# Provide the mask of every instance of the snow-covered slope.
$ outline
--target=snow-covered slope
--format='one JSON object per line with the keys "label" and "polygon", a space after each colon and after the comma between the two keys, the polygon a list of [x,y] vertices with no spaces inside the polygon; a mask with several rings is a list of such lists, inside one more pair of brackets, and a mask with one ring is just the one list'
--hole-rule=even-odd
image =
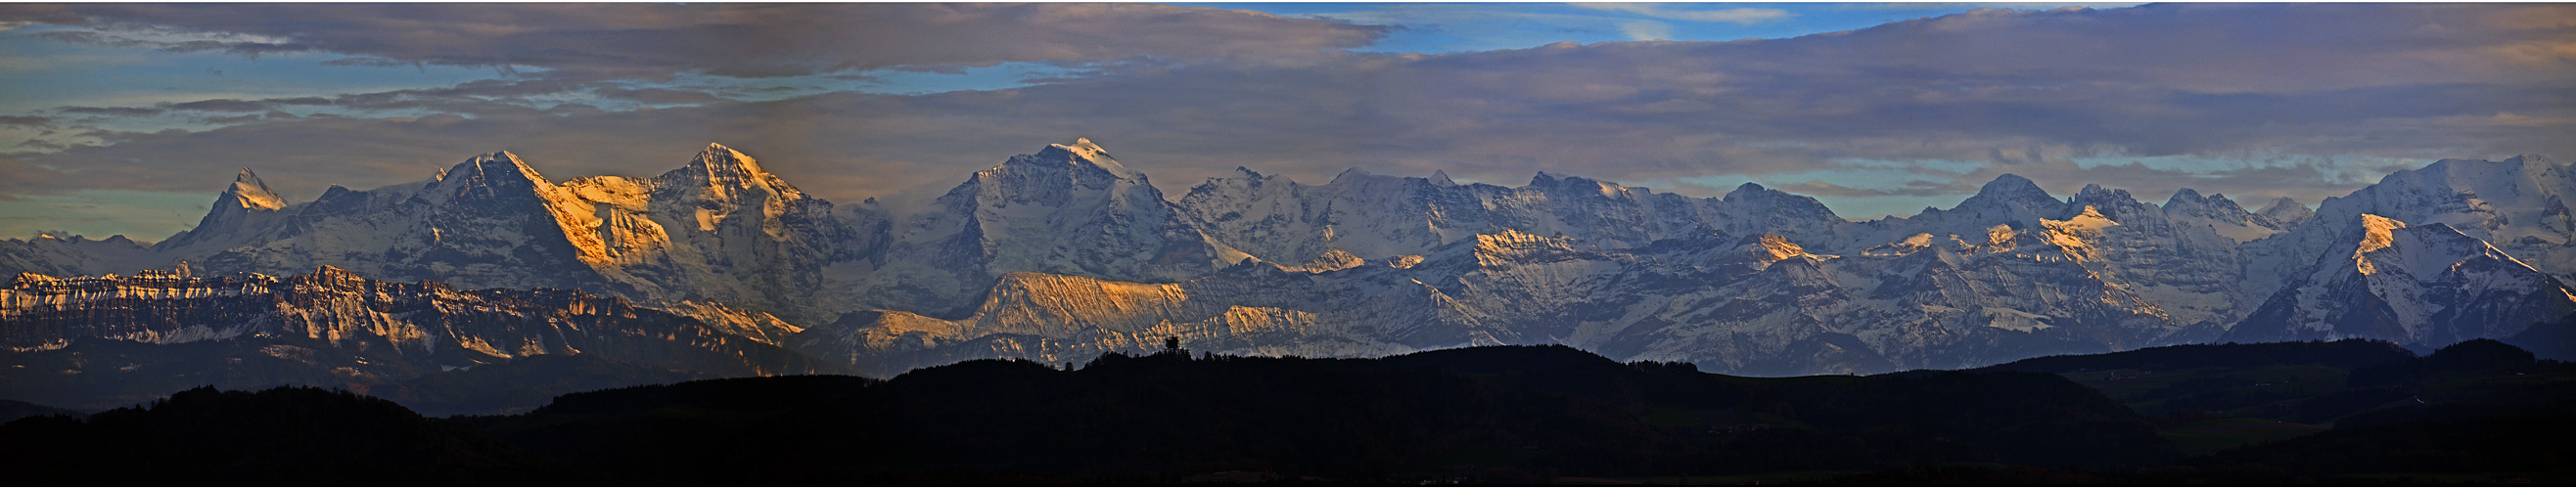
{"label": "snow-covered slope", "polygon": [[97,239],[57,232],[41,232],[27,239],[0,239],[0,274],[15,276],[20,273],[67,276],[94,273],[103,270],[139,270],[160,264],[160,260],[145,246],[120,235]]}
{"label": "snow-covered slope", "polygon": [[2255,212],[2259,216],[2269,219],[2280,229],[2286,229],[2301,225],[2315,217],[2315,212],[2304,205],[2289,197],[2278,197],[2263,209]]}
{"label": "snow-covered slope", "polygon": [[1189,191],[1177,204],[1213,239],[1272,263],[1303,263],[1337,249],[1366,260],[1424,254],[1433,248],[1507,230],[1534,234],[1575,236],[1610,247],[1629,247],[1713,230],[1742,234],[1770,232],[1822,243],[1848,223],[1814,200],[1748,184],[1722,198],[1693,198],[1580,177],[1540,172],[1527,186],[1459,185],[1436,173],[1432,178],[1383,176],[1352,168],[1323,185],[1308,185],[1238,167],[1234,176],[1213,178]]}
{"label": "snow-covered slope", "polygon": [[2222,195],[2203,196],[2193,189],[2184,188],[2177,191],[2160,209],[2178,225],[2209,227],[2218,234],[2236,242],[2252,241],[2278,233],[2290,226],[2273,218],[2270,214],[2278,214],[2287,217],[2305,219],[2297,212],[2306,211],[2305,207],[2285,197],[2274,201],[2264,214],[2249,212],[2232,200]]}
{"label": "snow-covered slope", "polygon": [[[327,265],[376,280],[452,282],[462,288],[581,289],[696,318],[727,334],[790,346],[879,375],[969,358],[1022,357],[1061,362],[1181,336],[1196,350],[1250,354],[1365,355],[1477,344],[1566,343],[1621,359],[1690,360],[1717,372],[1784,374],[1960,367],[2038,356],[2237,338],[2361,336],[2425,343],[2509,335],[2560,306],[2556,285],[2576,269],[2576,226],[2560,197],[2576,190],[2568,168],[2533,155],[2497,162],[2448,159],[2323,203],[2315,211],[2285,198],[2251,213],[2228,197],[2179,189],[2160,206],[2097,184],[2062,199],[2023,177],[2003,174],[1954,207],[1864,222],[1845,221],[1814,199],[1747,184],[1719,198],[1694,198],[1544,171],[1519,188],[1348,171],[1319,186],[1245,169],[1201,184],[1175,200],[1087,139],[1015,157],[965,178],[925,206],[837,206],[799,191],[748,155],[716,144],[656,178],[601,176],[552,181],[506,151],[472,158],[425,181],[361,191],[335,187],[313,202],[287,203],[244,170],[198,227],[153,245],[66,237],[0,241],[0,272],[88,275],[187,265],[204,274],[293,274]],[[2419,225],[2374,228],[2371,219]]]}
{"label": "snow-covered slope", "polygon": [[[2576,214],[2572,214],[2565,201],[2576,198],[2576,171],[2540,155],[2523,155],[2501,161],[2442,159],[2423,168],[2392,173],[2374,185],[2321,203],[2310,220],[2270,247],[2308,254],[2325,252],[2341,236],[2352,235],[2361,215],[2368,214],[2420,225],[2442,223],[2470,237],[2485,240],[2509,255],[2526,260],[2533,267],[2564,279],[2576,276]],[[2306,265],[2307,260],[2295,259],[2272,264],[2272,271]]]}
{"label": "snow-covered slope", "polygon": [[1126,280],[1176,281],[1190,278],[1249,257],[1208,239],[1140,173],[1129,169],[1086,139],[1050,146],[1035,154],[1016,156],[994,167],[978,172],[940,197],[930,211],[900,218],[883,253],[871,259],[866,268],[850,267],[839,275],[849,296],[880,305],[898,306],[917,311],[950,311],[969,304],[1000,277],[1013,272],[1041,272]]}
{"label": "snow-covered slope", "polygon": [[2342,245],[2320,258],[2271,297],[2254,313],[2226,335],[2233,341],[2274,341],[2360,337],[2392,340],[2422,348],[2434,348],[2473,338],[2509,338],[2538,323],[2554,321],[2576,312],[2576,299],[2562,281],[2442,222],[2414,225],[2372,214],[2359,215]]}
{"label": "snow-covered slope", "polygon": [[2104,351],[2149,345],[2183,331],[2125,289],[2098,281],[2060,240],[2098,224],[2091,218],[2053,222],[2060,231],[2007,237],[1974,250],[1930,249],[1883,257],[1843,258],[1813,254],[1778,234],[1732,237],[1715,232],[1619,250],[1576,238],[1504,230],[1436,248],[1419,261],[1381,261],[1325,270],[1247,263],[1179,284],[1146,284],[1047,274],[1010,274],[969,317],[951,321],[891,310],[856,314],[798,337],[798,347],[865,372],[888,374],[925,364],[998,356],[1061,362],[1112,351],[1148,350],[1162,337],[1177,336],[1197,350],[1244,354],[1359,355],[1488,344],[1564,343],[1618,358],[1692,361],[1714,370],[1745,373],[1881,372],[1900,368],[1968,366],[2020,358],[2028,351]]}
{"label": "snow-covered slope", "polygon": [[647,180],[603,175],[554,183],[511,152],[498,152],[469,159],[424,181],[360,191],[334,185],[315,201],[286,205],[249,171],[244,171],[197,227],[141,251],[74,252],[71,240],[0,241],[0,264],[17,270],[62,275],[92,275],[189,265],[204,273],[289,275],[326,265],[386,280],[437,280],[468,288],[579,288],[652,302],[714,301],[804,318],[827,318],[841,310],[814,300],[826,267],[865,251],[870,238],[833,213],[831,203],[807,197],[740,152],[713,144],[682,167]]}

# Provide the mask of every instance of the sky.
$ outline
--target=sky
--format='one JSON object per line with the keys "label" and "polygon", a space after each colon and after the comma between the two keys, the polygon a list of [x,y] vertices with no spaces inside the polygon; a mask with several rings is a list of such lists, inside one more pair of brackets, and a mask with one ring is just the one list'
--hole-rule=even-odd
{"label": "sky", "polygon": [[157,240],[193,225],[241,168],[253,169],[290,201],[311,200],[332,184],[361,189],[417,181],[480,153],[511,150],[554,181],[592,175],[651,176],[680,166],[711,141],[743,151],[805,192],[839,202],[935,194],[1010,157],[1082,137],[1098,142],[1173,198],[1238,166],[1318,185],[1347,169],[1519,186],[1543,170],[1707,198],[1750,182],[1816,197],[1847,218],[1867,219],[1953,205],[1999,174],[2025,175],[2063,197],[2092,182],[2158,201],[2185,187],[2255,205],[2283,195],[2311,204],[2441,158],[2576,157],[2576,5],[2535,4],[1841,4],[1259,3],[1101,4],[80,4],[0,4],[0,238],[47,232]]}

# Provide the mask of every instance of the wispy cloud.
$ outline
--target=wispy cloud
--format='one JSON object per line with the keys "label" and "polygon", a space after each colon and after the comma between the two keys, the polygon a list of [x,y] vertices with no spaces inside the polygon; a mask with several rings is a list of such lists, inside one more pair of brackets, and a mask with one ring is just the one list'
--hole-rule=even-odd
{"label": "wispy cloud", "polygon": [[775,77],[888,68],[944,70],[1009,62],[1092,63],[1139,59],[1283,58],[1365,45],[1383,35],[1388,28],[1220,9],[1134,4],[375,4],[20,4],[0,6],[0,22],[82,27],[39,34],[64,41],[180,51],[215,51],[248,54],[315,52],[353,56],[347,62],[543,68],[582,78],[657,77],[694,73],[739,77]]}
{"label": "wispy cloud", "polygon": [[1649,20],[1624,21],[1619,25],[1623,34],[1633,40],[1644,41],[1667,40],[1672,38],[1672,29],[1670,25],[1660,22]]}
{"label": "wispy cloud", "polygon": [[1710,10],[1689,10],[1674,8],[1678,4],[1656,3],[1574,3],[1570,5],[1584,8],[1627,13],[1661,19],[1697,22],[1723,22],[1750,24],[1788,18],[1794,16],[1790,11],[1770,8],[1730,8]]}

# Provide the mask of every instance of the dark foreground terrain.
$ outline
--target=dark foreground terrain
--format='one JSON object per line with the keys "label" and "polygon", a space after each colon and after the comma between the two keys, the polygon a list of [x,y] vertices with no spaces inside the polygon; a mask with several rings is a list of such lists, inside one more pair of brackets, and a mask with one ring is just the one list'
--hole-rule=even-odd
{"label": "dark foreground terrain", "polygon": [[1515,484],[2203,485],[2570,484],[2576,476],[2576,368],[2482,339],[2420,357],[2385,343],[2355,341],[2171,347],[2110,354],[2041,358],[1964,372],[1919,371],[1868,377],[1745,378],[1701,373],[1688,364],[1620,363],[1564,347],[1487,347],[1368,359],[1193,357],[1185,353],[1103,357],[1077,369],[1014,361],[977,361],[916,371],[888,380],[835,376],[746,378],[612,389],[561,396],[543,408],[517,415],[425,418],[393,402],[331,390],[286,387],[254,392],[190,389],[151,404],[76,417],[33,406],[12,407],[26,417],[0,426],[0,469],[29,485],[584,485]]}

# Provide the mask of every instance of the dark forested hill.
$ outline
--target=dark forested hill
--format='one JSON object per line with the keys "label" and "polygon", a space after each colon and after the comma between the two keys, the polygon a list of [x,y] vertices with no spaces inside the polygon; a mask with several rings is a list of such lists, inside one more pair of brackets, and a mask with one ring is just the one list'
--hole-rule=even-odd
{"label": "dark forested hill", "polygon": [[[945,485],[1287,483],[1343,484],[1629,482],[1744,483],[1758,479],[1875,484],[2272,484],[2469,481],[2422,475],[2527,479],[2565,472],[2549,462],[2575,454],[2545,444],[2570,436],[2568,367],[2508,346],[2482,341],[2420,357],[2370,342],[2239,345],[2046,359],[1969,372],[1922,371],[1867,377],[1746,378],[1701,373],[1688,364],[1620,363],[1565,347],[1488,347],[1426,352],[1379,359],[1319,359],[1113,354],[1076,366],[986,360],[918,370],[887,380],[839,376],[795,376],[697,381],[568,394],[535,411],[511,415],[424,419],[390,402],[345,393],[289,388],[252,393],[191,390],[152,406],[77,417],[47,416],[0,425],[0,450],[10,471],[62,483],[289,484]],[[2277,376],[2296,389],[2256,395],[2233,391],[2242,376]],[[114,470],[116,466],[174,467],[197,475],[181,480]],[[2376,402],[2350,392],[2405,394],[2407,403]],[[2261,417],[2328,414],[2330,419],[2302,422]]]}
{"label": "dark forested hill", "polygon": [[170,486],[177,485],[465,485],[573,483],[572,473],[540,456],[451,422],[421,417],[393,402],[316,388],[282,387],[255,392],[196,389],[174,394],[147,407],[121,408],[88,416],[85,420],[66,415],[29,417],[0,427],[0,470],[9,474],[14,485]]}
{"label": "dark forested hill", "polygon": [[[1370,483],[1463,479],[1493,482],[1544,482],[1561,475],[1725,473],[1764,470],[1866,470],[1909,464],[1984,463],[2113,467],[2167,462],[2177,457],[2146,419],[2072,382],[2035,374],[1954,374],[1915,379],[1840,377],[1753,379],[1704,374],[1682,364],[1622,364],[1564,347],[1493,347],[1433,352],[1373,360],[1109,355],[1075,370],[1026,362],[977,361],[913,372],[881,383],[834,377],[709,381],[564,396],[553,406],[520,416],[473,418],[464,422],[541,452],[569,454],[645,483],[864,484],[1008,483],[1043,481],[1151,483],[1230,471]],[[669,437],[656,443],[617,442],[635,438]]]}

